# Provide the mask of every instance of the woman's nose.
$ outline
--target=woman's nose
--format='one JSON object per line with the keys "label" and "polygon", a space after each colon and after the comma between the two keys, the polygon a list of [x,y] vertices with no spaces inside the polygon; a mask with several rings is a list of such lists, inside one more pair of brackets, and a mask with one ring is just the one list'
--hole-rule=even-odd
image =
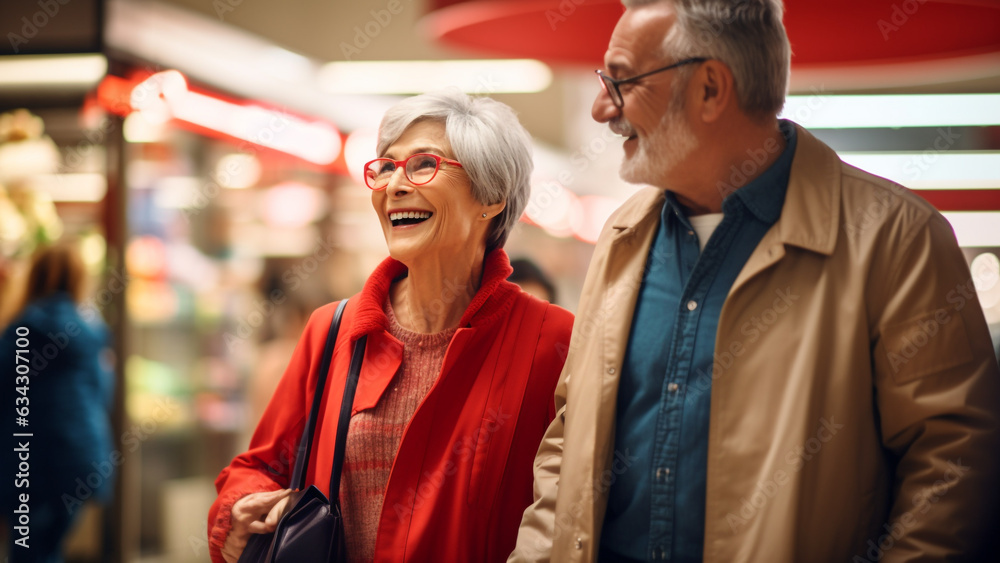
{"label": "woman's nose", "polygon": [[401,167],[393,171],[386,186],[386,193],[398,196],[404,195],[414,189],[406,177],[404,169]]}

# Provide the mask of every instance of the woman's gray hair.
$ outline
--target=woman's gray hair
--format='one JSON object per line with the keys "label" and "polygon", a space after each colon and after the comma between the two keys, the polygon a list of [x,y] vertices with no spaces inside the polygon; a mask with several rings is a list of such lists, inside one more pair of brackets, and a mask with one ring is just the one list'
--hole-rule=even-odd
{"label": "woman's gray hair", "polygon": [[[781,0],[623,0],[623,4],[628,8],[668,1],[674,9],[677,17],[676,23],[664,39],[664,54],[676,60],[699,56],[709,57],[725,63],[733,73],[739,107],[748,115],[761,119],[774,118],[784,105],[790,69],[791,48],[782,22],[783,4]],[[680,69],[679,78],[691,76],[694,67]]]}
{"label": "woman's gray hair", "polygon": [[520,123],[515,113],[509,106],[487,97],[473,97],[463,93],[454,87],[405,99],[391,107],[386,113],[379,128],[376,154],[381,158],[393,143],[415,122],[428,120],[444,122],[446,136],[454,152],[455,159],[460,162],[470,178],[473,197],[487,206],[506,201],[506,207],[492,222],[490,231],[487,236],[486,253],[503,246],[526,206],[530,195],[530,179],[533,168],[531,136]]}

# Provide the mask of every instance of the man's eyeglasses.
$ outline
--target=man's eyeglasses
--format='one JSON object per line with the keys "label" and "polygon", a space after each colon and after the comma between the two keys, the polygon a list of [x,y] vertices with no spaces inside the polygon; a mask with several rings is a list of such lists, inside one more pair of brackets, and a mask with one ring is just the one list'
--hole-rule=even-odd
{"label": "man's eyeglasses", "polygon": [[623,84],[632,83],[654,74],[675,68],[684,65],[703,62],[710,59],[707,57],[695,57],[682,60],[667,66],[635,76],[623,79],[616,79],[606,75],[600,70],[595,71],[601,83],[602,87],[608,94],[615,106],[620,109],[623,108],[624,102],[619,86]]}
{"label": "man's eyeglasses", "polygon": [[414,185],[422,185],[428,183],[435,177],[442,162],[451,165],[462,167],[459,162],[436,155],[424,153],[417,153],[403,160],[394,160],[386,158],[380,158],[372,160],[365,165],[365,180],[367,187],[373,190],[383,190],[398,167],[403,166],[406,178]]}

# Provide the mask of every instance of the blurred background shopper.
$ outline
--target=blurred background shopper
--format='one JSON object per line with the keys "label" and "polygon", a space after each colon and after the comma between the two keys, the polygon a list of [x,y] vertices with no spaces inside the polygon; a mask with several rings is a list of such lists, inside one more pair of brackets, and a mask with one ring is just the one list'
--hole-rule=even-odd
{"label": "blurred background shopper", "polygon": [[[113,390],[108,332],[94,309],[77,309],[85,293],[86,271],[77,248],[69,242],[39,248],[31,262],[24,305],[0,338],[0,354],[9,363],[0,392],[0,401],[11,409],[27,407],[26,416],[5,416],[7,435],[29,433],[33,436],[10,438],[17,444],[3,453],[5,475],[2,488],[3,514],[8,520],[9,554],[11,562],[62,562],[63,542],[83,504],[92,499],[106,502],[112,490],[115,471],[121,460],[112,450],[109,412]],[[24,534],[14,529],[15,510],[26,503],[29,511],[28,542],[23,542]],[[31,372],[24,376],[15,371],[15,357],[20,349],[27,350]],[[29,470],[23,478],[16,478],[21,460],[29,462]],[[28,503],[21,502],[21,494],[28,494]],[[25,347],[19,346],[18,339],[29,344]]]}

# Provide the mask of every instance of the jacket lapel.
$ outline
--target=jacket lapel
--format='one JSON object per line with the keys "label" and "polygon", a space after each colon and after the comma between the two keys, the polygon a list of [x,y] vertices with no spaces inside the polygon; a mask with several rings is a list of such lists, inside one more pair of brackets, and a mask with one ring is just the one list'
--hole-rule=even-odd
{"label": "jacket lapel", "polygon": [[798,139],[785,200],[780,218],[768,231],[757,246],[739,274],[729,293],[730,297],[751,279],[780,261],[786,255],[786,246],[794,246],[825,255],[832,254],[836,246],[840,223],[841,162],[834,151],[819,141],[804,129],[796,125]]}
{"label": "jacket lapel", "polygon": [[[604,274],[604,284],[599,311],[602,328],[603,374],[605,386],[603,396],[616,397],[622,361],[628,344],[635,305],[645,272],[648,253],[656,235],[660,212],[665,200],[665,191],[650,187],[637,193],[632,205],[627,206],[625,212],[615,217],[612,224],[613,234],[607,252]],[[603,400],[597,396],[599,415],[594,421],[600,423],[604,415],[613,416],[616,402]],[[609,435],[609,444],[614,437]]]}

